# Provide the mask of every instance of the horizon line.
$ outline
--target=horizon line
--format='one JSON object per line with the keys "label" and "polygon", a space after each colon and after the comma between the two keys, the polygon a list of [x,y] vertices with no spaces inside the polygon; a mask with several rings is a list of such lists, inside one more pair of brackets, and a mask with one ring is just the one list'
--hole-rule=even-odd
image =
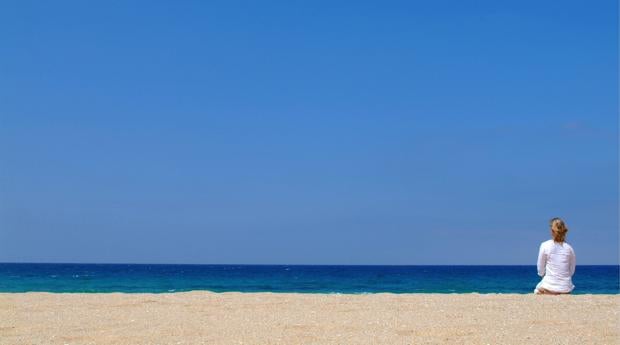
{"label": "horizon line", "polygon": [[[131,263],[121,262],[117,263],[109,262],[0,262],[0,264],[37,264],[60,265],[144,265],[152,265],[205,266],[349,266],[353,267],[358,266],[432,266],[486,266],[536,266],[536,264],[273,264],[261,263],[257,264],[239,263]],[[577,264],[577,266],[620,266],[620,263],[606,264]]]}

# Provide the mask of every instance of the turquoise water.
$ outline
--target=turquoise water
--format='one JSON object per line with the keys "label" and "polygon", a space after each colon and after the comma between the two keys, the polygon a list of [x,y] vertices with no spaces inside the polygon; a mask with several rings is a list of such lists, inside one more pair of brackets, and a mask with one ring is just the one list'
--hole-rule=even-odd
{"label": "turquoise water", "polygon": [[[260,265],[147,265],[125,264],[16,264],[0,264],[0,292],[20,292],[37,291],[60,292],[150,292],[154,293],[188,291],[194,290],[254,292],[350,293],[373,293],[382,292],[405,293],[531,293],[539,280],[535,266],[312,266]],[[620,294],[620,266],[578,266],[573,280],[576,294]]]}

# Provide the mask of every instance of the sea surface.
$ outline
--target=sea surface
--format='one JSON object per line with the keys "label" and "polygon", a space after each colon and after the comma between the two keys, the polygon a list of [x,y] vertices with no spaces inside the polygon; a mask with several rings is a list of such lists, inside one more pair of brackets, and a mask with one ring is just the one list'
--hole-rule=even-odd
{"label": "sea surface", "polygon": [[[157,293],[205,290],[216,292],[236,291],[243,292],[354,293],[377,293],[381,292],[406,293],[531,293],[540,279],[537,275],[535,266],[402,266],[278,265],[194,265],[124,264],[30,264],[0,263],[0,292],[24,292],[35,291],[58,292],[114,292],[137,293],[146,292]],[[573,281],[576,294],[620,294],[620,265],[609,266],[577,266]]]}

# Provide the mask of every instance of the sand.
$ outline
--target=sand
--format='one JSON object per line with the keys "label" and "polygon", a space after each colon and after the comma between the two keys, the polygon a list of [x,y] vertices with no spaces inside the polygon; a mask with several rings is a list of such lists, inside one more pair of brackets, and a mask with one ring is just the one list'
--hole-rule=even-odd
{"label": "sand", "polygon": [[263,344],[620,344],[620,295],[584,295],[550,296],[503,294],[382,294],[357,295],[187,292],[167,294],[68,294],[32,293],[0,294],[0,344]]}

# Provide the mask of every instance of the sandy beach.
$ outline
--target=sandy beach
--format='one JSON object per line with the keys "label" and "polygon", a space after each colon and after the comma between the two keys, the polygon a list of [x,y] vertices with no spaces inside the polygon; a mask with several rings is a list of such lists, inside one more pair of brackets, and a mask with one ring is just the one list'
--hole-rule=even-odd
{"label": "sandy beach", "polygon": [[0,294],[0,344],[289,344],[620,344],[620,295],[585,295],[549,296],[502,294],[382,294],[357,295],[187,292],[166,294],[75,294],[29,293]]}

